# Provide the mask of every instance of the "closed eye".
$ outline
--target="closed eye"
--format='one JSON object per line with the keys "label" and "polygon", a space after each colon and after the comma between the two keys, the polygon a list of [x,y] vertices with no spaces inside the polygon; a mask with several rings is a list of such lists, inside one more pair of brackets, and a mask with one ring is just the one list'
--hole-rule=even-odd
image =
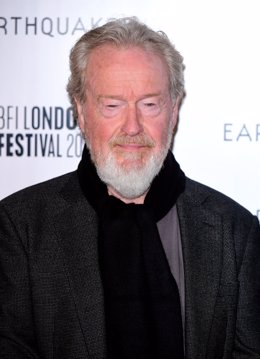
{"label": "closed eye", "polygon": [[109,108],[115,108],[120,106],[117,104],[109,104],[107,105],[105,106]]}
{"label": "closed eye", "polygon": [[156,106],[156,104],[151,102],[147,103],[144,103],[145,106],[150,107]]}
{"label": "closed eye", "polygon": [[141,112],[144,116],[151,116],[153,117],[159,115],[162,109],[161,103],[159,100],[159,99],[155,101],[153,99],[153,101],[146,99],[141,101],[138,104],[138,106]]}
{"label": "closed eye", "polygon": [[125,103],[123,101],[111,99],[102,99],[99,104],[99,108],[103,116],[110,118],[117,116],[120,112],[124,106]]}

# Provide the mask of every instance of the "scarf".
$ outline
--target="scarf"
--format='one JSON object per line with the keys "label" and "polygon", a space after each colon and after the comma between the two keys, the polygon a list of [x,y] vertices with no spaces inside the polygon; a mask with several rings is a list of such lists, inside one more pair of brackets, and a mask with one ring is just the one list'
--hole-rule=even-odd
{"label": "scarf", "polygon": [[155,177],[142,205],[130,203],[126,204],[115,197],[108,194],[106,185],[99,179],[95,167],[90,158],[89,153],[85,146],[82,158],[77,171],[80,184],[85,196],[97,213],[99,221],[99,232],[98,239],[99,261],[104,292],[105,314],[107,346],[107,359],[184,359],[182,321],[179,294],[176,282],[170,271],[169,265],[161,243],[156,223],[168,213],[185,187],[185,176],[175,159],[171,151],[169,151],[159,174]]}

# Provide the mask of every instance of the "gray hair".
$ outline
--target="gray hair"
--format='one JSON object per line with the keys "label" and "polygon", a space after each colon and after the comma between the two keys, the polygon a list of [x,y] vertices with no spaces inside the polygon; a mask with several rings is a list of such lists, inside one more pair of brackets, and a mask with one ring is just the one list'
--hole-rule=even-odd
{"label": "gray hair", "polygon": [[104,25],[93,29],[85,33],[76,43],[72,49],[70,55],[70,65],[71,75],[67,85],[67,89],[70,100],[74,110],[74,114],[77,114],[75,99],[81,103],[84,103],[86,93],[85,89],[86,83],[86,68],[89,56],[92,50],[104,44],[111,44],[120,48],[135,47],[139,47],[157,54],[164,60],[168,68],[171,95],[174,100],[183,95],[184,89],[184,78],[183,74],[184,66],[182,57],[168,38],[166,34],[160,31],[156,32],[151,29],[134,17],[129,18],[123,18],[110,21]]}

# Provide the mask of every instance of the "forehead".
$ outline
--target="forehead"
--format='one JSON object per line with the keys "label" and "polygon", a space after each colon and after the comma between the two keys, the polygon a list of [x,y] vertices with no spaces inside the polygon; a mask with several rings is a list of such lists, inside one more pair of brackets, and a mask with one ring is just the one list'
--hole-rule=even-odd
{"label": "forehead", "polygon": [[168,73],[165,61],[157,54],[149,50],[138,47],[119,48],[110,44],[106,44],[94,49],[89,56],[86,72],[87,84],[91,87],[100,87],[110,86],[114,87],[121,86],[130,86],[136,88],[144,86],[149,86],[157,88],[158,91],[163,87],[168,86]]}

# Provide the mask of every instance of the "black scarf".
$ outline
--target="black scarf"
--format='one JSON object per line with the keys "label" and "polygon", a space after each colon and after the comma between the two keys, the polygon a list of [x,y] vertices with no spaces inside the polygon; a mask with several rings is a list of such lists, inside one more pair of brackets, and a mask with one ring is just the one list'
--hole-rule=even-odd
{"label": "black scarf", "polygon": [[146,197],[143,205],[127,204],[112,196],[108,195],[106,185],[100,180],[92,163],[87,148],[83,152],[83,156],[78,168],[78,175],[81,187],[87,199],[97,212],[99,220],[99,257],[102,280],[104,289],[107,344],[108,359],[177,359],[184,358],[183,347],[183,337],[180,302],[177,285],[171,273],[160,239],[156,223],[168,213],[185,187],[185,176],[171,152],[168,153],[163,166],[159,174],[154,180]]}

